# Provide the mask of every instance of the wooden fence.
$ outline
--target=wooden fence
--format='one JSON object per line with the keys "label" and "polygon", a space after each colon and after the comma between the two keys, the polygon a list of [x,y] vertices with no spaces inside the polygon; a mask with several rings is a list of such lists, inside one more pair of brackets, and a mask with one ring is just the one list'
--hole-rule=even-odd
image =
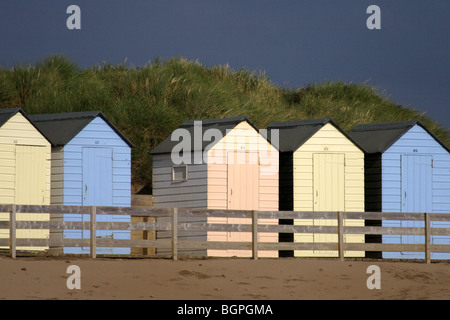
{"label": "wooden fence", "polygon": [[[338,252],[338,257],[343,260],[345,251],[383,251],[406,252],[424,252],[427,264],[431,261],[431,252],[450,252],[450,244],[432,244],[431,236],[450,236],[450,228],[431,227],[433,221],[450,222],[450,214],[416,213],[347,212],[295,212],[188,209],[177,208],[163,209],[140,207],[111,207],[49,206],[0,205],[0,212],[10,213],[8,221],[0,221],[0,232],[9,232],[9,236],[0,240],[0,247],[6,247],[12,257],[16,257],[17,247],[90,247],[90,256],[95,259],[97,247],[153,248],[169,250],[171,258],[177,259],[181,250],[199,250],[218,249],[251,250],[253,259],[258,259],[258,251],[263,250],[334,250]],[[90,234],[97,234],[98,230],[159,231],[171,232],[170,239],[141,240],[137,239],[108,239],[93,237],[86,239],[69,239],[51,236],[47,239],[20,239],[15,234],[20,229],[34,229],[58,231],[69,230],[90,230]],[[310,242],[260,242],[257,237],[259,233],[332,234],[337,235],[337,242],[324,243]],[[346,243],[343,237],[348,234],[373,235],[415,235],[424,236],[424,244],[357,243]],[[212,231],[231,232],[246,232],[251,234],[251,241],[236,242],[196,240],[189,240],[179,237],[179,232],[200,232]],[[385,220],[420,221],[424,222],[424,227],[346,226],[345,219],[378,221]],[[258,224],[260,219],[273,219],[277,222],[282,219],[323,219],[335,222],[333,226]],[[148,217],[150,222],[99,222],[96,216],[105,214],[110,215],[127,215],[131,217]],[[247,218],[248,224],[231,224],[200,222],[188,222],[195,217],[210,218],[214,217],[239,218]],[[27,221],[19,216],[24,213],[35,213],[50,214],[50,221]],[[63,221],[62,216],[66,214],[90,215],[90,222]]]}

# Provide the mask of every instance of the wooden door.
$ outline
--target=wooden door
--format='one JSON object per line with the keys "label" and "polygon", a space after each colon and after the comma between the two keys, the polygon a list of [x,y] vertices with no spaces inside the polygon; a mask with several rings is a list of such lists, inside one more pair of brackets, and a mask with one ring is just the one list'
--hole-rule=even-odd
{"label": "wooden door", "polygon": [[228,196],[227,198],[229,210],[258,210],[259,206],[259,166],[257,157],[257,153],[243,152],[229,152],[227,165],[228,173],[227,182]]}
{"label": "wooden door", "polygon": [[[46,147],[36,146],[16,145],[15,150],[15,188],[14,192],[15,196],[15,204],[32,205],[43,205],[47,204],[45,200],[45,195],[47,184],[49,178],[46,174]],[[48,239],[49,235],[49,229],[36,230],[23,229],[17,231],[17,238],[39,238]],[[49,221],[49,214],[44,214],[22,213],[17,215],[17,220],[40,221]],[[37,247],[19,247],[20,250],[37,250]]]}
{"label": "wooden door", "polygon": [[[83,147],[83,188],[82,192],[83,196],[83,206],[113,206],[112,195],[113,191],[112,180],[112,148],[94,147]],[[102,238],[114,238],[114,231],[102,231],[97,231],[96,236]],[[108,215],[99,215],[96,220],[100,222],[112,221],[112,216]],[[97,250],[97,253],[113,253],[112,248]],[[83,238],[87,238],[90,236],[88,231],[83,231]],[[90,219],[87,215],[82,218],[86,220]],[[84,252],[90,249],[88,248],[83,248]]]}
{"label": "wooden door", "polygon": [[89,147],[83,149],[83,206],[112,206],[112,148],[93,148]]}
{"label": "wooden door", "polygon": [[345,207],[344,204],[345,199],[344,186],[344,154],[328,154],[324,153],[322,154],[314,154],[314,166],[313,170],[314,174],[314,211],[343,211]]}
{"label": "wooden door", "polygon": [[15,204],[34,205],[45,205],[46,167],[45,163],[46,159],[46,148],[38,146],[29,146],[17,145],[16,150],[15,186]]}
{"label": "wooden door", "polygon": [[[401,204],[402,212],[418,212],[423,213],[428,212],[432,212],[432,155],[401,155]],[[424,237],[419,235],[401,235],[401,243],[410,244],[424,243]],[[423,223],[416,221],[401,221],[401,227],[423,227]],[[417,254],[413,252],[402,252],[402,255],[410,257],[417,256]]]}
{"label": "wooden door", "polygon": [[[227,209],[232,210],[259,210],[259,164],[257,152],[245,152],[235,151],[227,153],[227,169],[228,173],[227,182]],[[251,233],[235,232],[227,232],[227,241],[251,241]],[[251,219],[241,218],[227,218],[228,224],[246,224],[251,222]],[[232,256],[251,256],[251,252],[246,250],[245,254],[243,250],[227,250],[227,255]]]}
{"label": "wooden door", "polygon": [[[330,153],[318,153],[313,155],[313,173],[314,211],[344,211],[345,207],[345,190],[344,175],[345,171],[344,162],[344,154]],[[322,234],[316,233],[313,237],[313,242],[337,242],[337,236],[334,234]],[[314,219],[312,223],[316,226],[337,226],[337,220]],[[315,250],[314,255],[318,255],[325,256],[334,255],[335,253],[329,251]]]}

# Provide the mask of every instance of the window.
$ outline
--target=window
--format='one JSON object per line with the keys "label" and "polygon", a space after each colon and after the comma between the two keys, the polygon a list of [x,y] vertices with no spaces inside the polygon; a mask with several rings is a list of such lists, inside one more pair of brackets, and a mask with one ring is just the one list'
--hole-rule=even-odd
{"label": "window", "polygon": [[187,166],[174,166],[172,172],[172,181],[187,181]]}

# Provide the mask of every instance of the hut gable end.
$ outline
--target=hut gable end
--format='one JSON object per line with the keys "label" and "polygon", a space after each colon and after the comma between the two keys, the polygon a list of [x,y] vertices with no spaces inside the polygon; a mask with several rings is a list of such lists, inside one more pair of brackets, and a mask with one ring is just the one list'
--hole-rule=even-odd
{"label": "hut gable end", "polygon": [[0,127],[0,143],[4,144],[37,145],[44,146],[48,146],[49,144],[48,140],[36,129],[24,115],[19,112],[15,114]]}
{"label": "hut gable end", "polygon": [[[88,170],[83,165],[83,149],[88,148],[103,148],[111,150],[112,164],[112,200],[108,205],[119,206],[131,206],[131,175],[130,171],[131,165],[131,150],[126,142],[100,117],[96,117],[90,122],[72,139],[63,147],[64,163],[64,189],[65,187],[64,201],[66,204],[77,205],[82,205],[83,201],[79,190],[82,190],[82,182],[83,170]],[[54,166],[58,164],[54,162]]]}
{"label": "hut gable end", "polygon": [[408,130],[397,140],[387,149],[383,153],[417,153],[440,154],[448,154],[449,152],[445,147],[426,130],[420,125],[416,124]]}
{"label": "hut gable end", "polygon": [[315,168],[314,159],[315,154],[343,154],[344,169],[345,201],[341,209],[349,211],[364,211],[364,153],[350,140],[333,125],[329,122],[319,130],[293,153],[293,161],[294,171],[293,175],[294,183],[294,210],[303,210],[314,211],[314,172]]}

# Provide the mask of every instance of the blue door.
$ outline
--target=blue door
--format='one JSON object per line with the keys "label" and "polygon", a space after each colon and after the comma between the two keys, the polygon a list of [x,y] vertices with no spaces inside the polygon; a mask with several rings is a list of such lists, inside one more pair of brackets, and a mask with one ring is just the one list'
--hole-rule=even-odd
{"label": "blue door", "polygon": [[112,206],[112,179],[113,175],[112,170],[112,148],[93,148],[89,147],[87,148],[83,148],[83,206]]}
{"label": "blue door", "polygon": [[[111,148],[101,147],[85,147],[83,150],[83,206],[113,206],[113,152]],[[130,232],[117,230],[98,230],[96,237],[106,239],[130,239]],[[130,222],[130,216],[106,215],[97,215],[97,222]],[[103,247],[105,248],[97,248],[97,254],[129,254],[131,249],[125,248]]]}
{"label": "blue door", "polygon": [[[401,160],[401,206],[402,212],[418,212],[423,213],[428,212],[432,212],[432,155],[402,155]],[[425,238],[420,235],[402,235],[402,243],[409,244],[424,244]],[[402,227],[424,227],[424,223],[419,221],[402,221]],[[424,253],[406,252],[402,252],[402,256],[406,258],[415,258],[420,259],[424,258]]]}

